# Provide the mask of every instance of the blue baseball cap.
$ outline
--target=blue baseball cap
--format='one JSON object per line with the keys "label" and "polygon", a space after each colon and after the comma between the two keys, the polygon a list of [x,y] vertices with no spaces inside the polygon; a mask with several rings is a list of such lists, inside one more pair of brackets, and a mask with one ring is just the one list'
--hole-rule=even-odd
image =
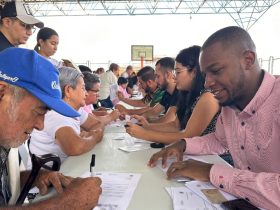
{"label": "blue baseball cap", "polygon": [[24,49],[20,48],[8,48],[1,52],[0,53],[0,80],[4,81],[10,84],[21,87],[29,92],[41,101],[51,109],[65,116],[72,117],[76,117],[81,115],[62,100],[62,96],[60,87],[59,82],[59,73],[57,69],[46,59],[33,50]]}

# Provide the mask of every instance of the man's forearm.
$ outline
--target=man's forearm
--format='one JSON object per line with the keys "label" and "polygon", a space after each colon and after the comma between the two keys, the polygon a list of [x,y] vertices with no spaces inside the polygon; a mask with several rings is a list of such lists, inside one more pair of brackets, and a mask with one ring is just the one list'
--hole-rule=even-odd
{"label": "man's forearm", "polygon": [[279,209],[280,205],[280,201],[279,198],[280,194],[279,181],[279,173],[270,173],[266,172],[255,173],[251,171],[247,170],[242,170],[230,167],[226,165],[216,164],[211,168],[210,175],[210,179],[212,184],[226,192],[245,199],[250,201],[253,204],[259,207],[266,209]]}
{"label": "man's forearm", "polygon": [[177,141],[184,138],[184,133],[180,131],[178,132],[166,132],[150,130],[148,130],[145,132],[145,136],[143,136],[143,140],[144,139],[151,141],[160,142],[160,143],[169,144]]}
{"label": "man's forearm", "polygon": [[89,130],[88,131],[92,130],[103,129],[104,129],[105,125],[102,121],[98,120],[99,121],[95,124],[93,124],[91,125]]}
{"label": "man's forearm", "polygon": [[164,112],[164,107],[159,104],[156,105],[145,112],[142,116],[144,116],[149,122],[151,118],[153,119],[157,118],[155,119],[158,119],[160,114]]}
{"label": "man's forearm", "polygon": [[[42,201],[34,203],[28,205],[20,206],[12,206],[0,207],[0,210],[36,210],[41,209],[48,210],[52,210],[61,209],[59,210],[74,209],[69,207],[72,207],[68,205],[68,208],[63,208],[64,205],[61,205],[63,202],[62,196],[56,196],[58,197],[53,197],[47,200]],[[25,171],[22,173],[21,171],[21,176],[25,176],[24,177],[31,171]],[[66,205],[65,207],[67,207]]]}
{"label": "man's forearm", "polygon": [[109,124],[112,120],[113,121],[112,117],[110,115],[107,115],[103,116],[97,116],[95,117],[105,125]]}
{"label": "man's forearm", "polygon": [[160,123],[165,123],[166,121],[164,116],[160,116],[162,117],[154,118],[147,118],[148,122],[151,123],[155,124]]}
{"label": "man's forearm", "polygon": [[49,210],[55,210],[59,209],[60,210],[67,210],[71,209],[72,210],[76,210],[80,209],[79,201],[75,200],[69,200],[65,201],[66,199],[63,198],[66,196],[59,196],[61,195],[50,198],[50,199],[34,203],[24,206],[17,206],[1,207],[0,210],[36,210],[40,209]]}
{"label": "man's forearm", "polygon": [[123,101],[123,102],[128,104],[129,105],[136,107],[145,107],[148,105],[146,104],[141,100],[136,100],[125,98],[121,100]]}
{"label": "man's forearm", "polygon": [[144,107],[146,108],[136,109],[127,109],[127,114],[132,115],[141,115],[147,112],[148,110],[149,112],[150,107]]}
{"label": "man's forearm", "polygon": [[96,116],[103,116],[108,115],[107,111],[97,111],[99,110],[95,111],[94,109],[93,114]]}
{"label": "man's forearm", "polygon": [[157,131],[162,131],[164,130],[166,132],[177,132],[179,131],[179,127],[177,127],[176,122],[172,121],[171,122],[165,123],[158,123],[152,124],[154,123],[149,124],[149,127],[148,125],[147,129]]}
{"label": "man's forearm", "polygon": [[51,201],[53,199],[49,199],[49,200],[36,203],[31,204],[26,206],[14,206],[4,207],[0,207],[0,210],[36,210],[40,209],[49,210],[53,210],[57,209],[64,210],[64,209],[66,210],[68,208],[62,208],[58,207],[58,206],[57,202]]}
{"label": "man's forearm", "polygon": [[151,123],[156,123],[154,124],[159,123],[166,123],[176,120],[176,115],[172,113],[173,112],[168,110],[168,112],[164,115],[158,118],[154,119],[149,119],[147,120]]}

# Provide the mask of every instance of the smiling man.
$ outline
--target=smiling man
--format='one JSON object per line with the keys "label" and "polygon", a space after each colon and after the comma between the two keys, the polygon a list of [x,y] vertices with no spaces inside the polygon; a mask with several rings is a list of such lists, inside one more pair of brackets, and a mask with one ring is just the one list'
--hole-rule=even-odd
{"label": "smiling man", "polygon": [[255,46],[249,34],[241,28],[233,26],[219,30],[209,37],[204,44],[200,56],[200,61],[201,69],[206,76],[205,83],[205,87],[211,89],[215,96],[223,107],[220,116],[217,121],[215,132],[202,137],[196,137],[182,140],[159,152],[153,155],[148,164],[153,167],[159,158],[163,158],[162,162],[165,166],[167,157],[175,154],[178,160],[182,160],[183,153],[199,155],[210,154],[221,154],[228,149],[232,156],[234,163],[234,169],[226,165],[215,164],[213,165],[196,161],[181,161],[173,163],[167,171],[168,178],[172,178],[178,176],[183,176],[204,181],[209,181],[217,187],[238,197],[243,198],[259,207],[267,209],[280,209],[280,183],[279,179],[280,175],[280,167],[279,163],[280,155],[280,143],[279,139],[280,133],[280,79],[264,71],[259,67]]}
{"label": "smiling man", "polygon": [[[7,207],[2,208],[1,206],[7,206],[11,198],[11,194],[9,185],[8,168],[7,158],[11,148],[21,145],[29,136],[33,129],[43,130],[44,124],[44,117],[48,109],[52,109],[60,114],[71,117],[76,117],[80,115],[62,100],[61,91],[59,87],[58,72],[52,64],[34,51],[20,48],[10,48],[0,52],[0,151],[0,209],[84,209],[91,209],[96,206],[101,190],[100,185],[102,181],[98,178],[76,179],[64,176],[60,173],[41,170],[36,180],[34,185],[38,187],[41,194],[46,194],[48,187],[52,185],[57,190],[58,195],[48,200],[25,206],[20,206],[7,208]],[[20,173],[22,184],[23,184],[30,172],[26,171]]]}
{"label": "smiling man", "polygon": [[20,1],[9,1],[11,2],[6,2],[2,9],[0,7],[0,17],[1,15],[0,24],[0,51],[1,51],[9,47],[16,47],[21,44],[25,44],[30,36],[31,36],[35,27],[41,28],[45,25],[41,21],[33,17],[30,9],[27,5]]}

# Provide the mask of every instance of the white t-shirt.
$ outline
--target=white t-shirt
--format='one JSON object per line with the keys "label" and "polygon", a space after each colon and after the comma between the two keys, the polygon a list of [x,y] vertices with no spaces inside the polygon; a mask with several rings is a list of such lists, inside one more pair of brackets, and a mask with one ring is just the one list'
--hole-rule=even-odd
{"label": "white t-shirt", "polygon": [[48,58],[49,61],[58,69],[63,66],[63,62],[61,61],[59,61],[53,58]]}
{"label": "white t-shirt", "polygon": [[112,71],[108,71],[104,73],[100,76],[100,85],[101,83],[100,89],[100,93],[99,91],[100,96],[100,100],[107,99],[110,94],[110,86],[112,85],[116,85],[118,84],[117,81],[118,80],[114,73]]}
{"label": "white t-shirt", "polygon": [[[44,125],[44,129],[41,131],[35,129],[31,134],[30,148],[30,152],[37,155],[43,155],[49,153],[55,154],[59,156],[62,163],[68,156],[61,150],[60,146],[56,143],[55,135],[57,130],[63,127],[70,127],[78,134],[80,134],[80,126],[86,121],[88,117],[88,113],[84,111],[81,107],[78,112],[82,115],[80,117],[72,118],[64,116],[52,110],[48,112],[45,116]],[[28,166],[29,170],[31,168],[31,164],[29,161]]]}

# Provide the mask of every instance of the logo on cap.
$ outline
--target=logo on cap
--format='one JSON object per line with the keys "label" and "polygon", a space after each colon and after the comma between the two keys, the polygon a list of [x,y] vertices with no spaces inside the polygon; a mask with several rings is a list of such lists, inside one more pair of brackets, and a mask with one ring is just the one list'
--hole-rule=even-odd
{"label": "logo on cap", "polygon": [[8,80],[12,82],[17,82],[19,78],[17,77],[11,77],[5,74],[6,73],[3,74],[1,70],[0,72],[0,77],[4,79],[4,80]]}
{"label": "logo on cap", "polygon": [[52,89],[56,89],[60,90],[60,88],[56,81],[52,81],[52,86],[51,84],[52,88]]}

